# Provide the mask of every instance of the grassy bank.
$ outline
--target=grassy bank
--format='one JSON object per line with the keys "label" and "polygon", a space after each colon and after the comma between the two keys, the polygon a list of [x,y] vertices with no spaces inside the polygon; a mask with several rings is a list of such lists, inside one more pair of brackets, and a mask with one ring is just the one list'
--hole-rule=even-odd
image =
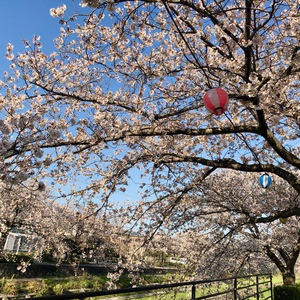
{"label": "grassy bank", "polygon": [[[62,294],[71,292],[75,293],[78,292],[106,290],[108,287],[108,278],[105,276],[93,276],[85,274],[85,275],[76,277],[60,278],[21,279],[7,278],[2,278],[0,282],[0,294],[7,295],[32,295],[41,296]],[[191,287],[174,289],[166,291],[149,292],[149,295],[139,296],[139,299],[147,300],[158,299],[188,299],[191,295]],[[185,280],[178,275],[174,277],[174,274],[167,274],[163,275],[142,275],[136,285],[156,284],[170,282],[179,282]],[[223,284],[199,287],[197,289],[197,296],[207,294],[213,290],[217,291],[228,289],[227,285],[223,283]],[[122,276],[115,284],[115,288],[123,288],[131,286],[131,279],[127,276]],[[273,278],[273,285],[282,285],[282,279],[281,275],[275,275]],[[108,299],[107,295],[105,298]]]}
{"label": "grassy bank", "polygon": [[[0,282],[0,294],[7,295],[27,294],[28,295],[33,294],[37,296],[56,295],[71,292],[78,292],[102,290],[107,289],[109,280],[106,276],[98,276],[84,275],[82,276],[63,278],[16,279],[12,278],[2,278]],[[140,277],[138,284],[141,285],[158,283],[162,283],[170,280],[171,276],[174,277],[174,274],[170,275],[166,274],[167,275],[144,275]],[[127,276],[121,276],[119,280],[115,282],[115,288],[123,288],[131,286],[131,279]]]}

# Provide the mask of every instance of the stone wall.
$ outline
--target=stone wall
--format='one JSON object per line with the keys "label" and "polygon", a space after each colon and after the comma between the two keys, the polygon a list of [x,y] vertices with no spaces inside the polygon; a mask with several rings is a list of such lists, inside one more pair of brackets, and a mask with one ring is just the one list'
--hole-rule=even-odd
{"label": "stone wall", "polygon": [[[16,263],[0,263],[0,277],[10,277],[14,276],[16,278],[24,278],[47,277],[53,277],[53,276],[57,277],[74,276],[74,271],[70,265],[61,264],[63,265],[35,263],[27,267],[26,271],[22,272],[16,268],[20,265]],[[95,275],[103,275],[107,274],[110,270],[108,268],[96,266],[87,266],[83,265],[85,266],[80,266],[80,270]]]}
{"label": "stone wall", "polygon": [[[59,265],[44,263],[33,263],[32,265],[28,266],[25,272],[22,272],[16,268],[20,265],[17,263],[0,263],[0,277],[6,277],[10,278],[14,275],[14,278],[27,278],[50,277],[57,277],[74,276],[74,271],[70,265],[64,264]],[[104,266],[84,264],[79,266],[79,271],[85,272],[92,275],[105,275],[109,272],[113,272],[115,265]],[[142,270],[142,274],[163,274],[173,272],[176,270],[172,268],[150,268]]]}

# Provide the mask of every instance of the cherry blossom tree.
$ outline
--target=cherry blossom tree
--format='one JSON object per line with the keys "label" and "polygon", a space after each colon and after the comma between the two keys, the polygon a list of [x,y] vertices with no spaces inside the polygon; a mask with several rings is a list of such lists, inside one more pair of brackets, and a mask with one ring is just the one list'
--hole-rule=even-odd
{"label": "cherry blossom tree", "polygon": [[[223,276],[239,274],[242,272],[247,273],[272,271],[275,267],[282,274],[284,285],[295,284],[295,267],[300,251],[299,221],[296,216],[285,218],[285,214],[291,210],[298,208],[300,200],[297,193],[281,179],[277,177],[268,189],[261,188],[255,175],[227,171],[214,173],[196,188],[195,186],[192,194],[182,198],[181,202],[174,209],[172,215],[164,224],[165,230],[181,232],[181,255],[189,260],[188,270],[194,269],[196,273],[202,276]],[[278,220],[269,221],[277,214],[283,216]],[[153,217],[150,226],[158,226]]]}
{"label": "cherry blossom tree", "polygon": [[[282,177],[299,192],[298,173],[298,107],[297,80],[298,72],[297,21],[298,6],[292,2],[268,2],[263,4],[250,1],[235,3],[207,3],[189,4],[181,1],[174,3],[142,2],[138,5],[130,2],[125,2],[108,15],[112,20],[109,26],[104,25],[105,16],[102,9],[107,4],[99,4],[99,9],[89,15],[84,24],[72,29],[70,21],[61,30],[61,35],[56,41],[57,52],[47,55],[41,51],[42,44],[37,37],[31,46],[27,41],[28,51],[13,58],[12,45],[8,46],[7,57],[13,60],[12,68],[15,74],[2,81],[3,92],[2,107],[6,112],[2,124],[4,158],[26,159],[28,167],[46,166],[57,163],[58,168],[50,174],[62,183],[65,175],[77,164],[90,167],[81,170],[85,176],[99,175],[99,179],[92,183],[93,188],[98,191],[105,186],[107,190],[114,190],[117,184],[126,183],[126,176],[132,167],[145,167],[161,180],[156,180],[157,190],[162,190],[158,182],[176,182],[176,174],[182,175],[182,168],[193,173],[196,168],[202,175],[196,181],[214,169],[229,168],[250,172],[270,172]],[[223,117],[216,118],[207,113],[203,106],[202,97],[205,90],[215,86],[221,86],[227,90],[231,103],[228,113]],[[43,155],[44,149],[55,148],[56,153]],[[116,149],[113,154],[105,149]],[[187,171],[186,179],[192,181]]]}
{"label": "cherry blossom tree", "polygon": [[[203,235],[203,232],[193,231],[192,236],[183,244],[186,248],[182,250],[182,255],[186,255],[188,264],[186,268],[189,272],[193,269],[195,276],[206,278],[217,278],[235,275],[261,273],[281,273],[284,285],[294,285],[296,278],[295,269],[297,260],[299,256],[299,239],[295,226],[291,225],[296,223],[295,220],[290,220],[286,226],[279,224],[279,221],[271,226],[260,226],[256,235],[241,231],[237,231],[233,234],[223,236],[218,239],[213,235]],[[199,236],[194,236],[196,232]]]}
{"label": "cherry blossom tree", "polygon": [[[196,187],[222,168],[254,174],[257,178],[264,173],[280,178],[296,193],[300,193],[299,168],[300,164],[299,151],[299,7],[296,1],[258,1],[254,0],[222,1],[167,1],[82,1],[81,14],[69,15],[66,6],[52,9],[50,14],[59,18],[62,25],[60,36],[55,40],[56,51],[49,54],[43,52],[41,38],[35,37],[32,42],[25,41],[26,51],[15,55],[12,45],[8,45],[6,57],[13,63],[1,83],[1,181],[21,183],[24,175],[42,182],[51,182],[57,186],[62,197],[75,196],[98,200],[97,211],[105,207],[113,193],[126,190],[134,170],[141,170],[140,190],[142,202],[134,213],[140,225],[148,225],[143,207],[155,209],[156,226],[148,229],[150,236],[172,216],[177,206],[189,195],[194,195]],[[227,113],[217,117],[207,112],[202,99],[205,91],[219,86],[228,92],[230,101]],[[283,217],[300,216],[300,210],[296,205],[266,216],[262,215],[257,218],[245,215],[245,223],[271,222]],[[85,185],[75,179],[85,178]]]}
{"label": "cherry blossom tree", "polygon": [[48,253],[57,264],[66,263],[70,264],[75,275],[81,273],[80,264],[89,259],[97,260],[105,263],[107,254],[118,256],[119,250],[116,246],[116,239],[114,239],[117,229],[116,227],[109,226],[105,215],[95,214],[95,204],[90,202],[84,205],[74,207],[70,204],[63,205],[53,202],[51,206],[45,211],[35,212],[39,216],[34,229],[34,234],[39,237],[36,241],[33,253],[37,259],[42,259],[44,254]]}
{"label": "cherry blossom tree", "polygon": [[2,255],[7,237],[9,233],[12,229],[20,229],[29,232],[35,229],[37,222],[36,218],[37,216],[36,211],[44,211],[50,203],[47,192],[43,191],[45,187],[40,183],[32,181],[20,185],[10,184],[6,185],[2,183],[0,191],[1,196],[0,199],[0,229],[1,234],[0,239],[0,253]]}

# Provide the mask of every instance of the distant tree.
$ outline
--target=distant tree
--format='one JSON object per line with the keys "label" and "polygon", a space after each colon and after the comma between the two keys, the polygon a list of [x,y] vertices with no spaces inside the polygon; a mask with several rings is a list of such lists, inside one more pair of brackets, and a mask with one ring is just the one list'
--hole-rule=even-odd
{"label": "distant tree", "polygon": [[257,240],[249,238],[243,234],[239,235],[237,233],[229,238],[220,239],[218,242],[213,234],[194,231],[189,231],[182,235],[182,239],[184,242],[182,245],[181,253],[186,259],[186,263],[185,267],[187,271],[195,276],[195,278],[222,278],[240,275],[245,275],[261,273],[278,272],[278,270],[272,261],[261,250],[259,243]]}
{"label": "distant tree", "polygon": [[[186,234],[184,248],[181,253],[187,259],[186,270],[193,273],[197,278],[221,278],[238,275],[245,275],[261,273],[281,273],[284,285],[294,285],[296,279],[295,268],[298,255],[297,251],[293,247],[298,248],[299,244],[295,228],[289,228],[290,224],[284,227],[282,224],[273,224],[274,229],[271,234],[263,227],[259,233],[259,237],[255,237],[244,233],[236,232],[235,233],[216,240],[215,236],[210,234],[204,234],[201,232],[192,231]],[[293,222],[293,219],[288,222]],[[289,239],[287,235],[290,234]],[[278,227],[277,231],[275,226]]]}
{"label": "distant tree", "polygon": [[[253,273],[253,270],[264,272],[276,269],[282,274],[284,285],[295,284],[295,268],[300,251],[299,221],[296,216],[285,218],[286,212],[298,208],[300,200],[297,193],[280,178],[275,177],[271,186],[267,189],[261,188],[255,175],[227,171],[212,174],[204,183],[198,185],[198,189],[194,186],[194,196],[189,195],[182,198],[180,203],[174,209],[172,215],[165,224],[172,231],[182,229],[181,245],[178,249],[189,261],[192,268],[202,275],[218,276],[235,275],[241,272]],[[156,227],[157,223],[154,219],[150,226]],[[276,220],[275,216],[281,216],[280,220]],[[151,215],[154,212],[149,212],[149,220]]]}
{"label": "distant tree", "polygon": [[28,233],[35,230],[37,223],[36,216],[37,216],[36,212],[40,211],[44,211],[49,203],[47,192],[43,190],[46,188],[43,184],[31,182],[26,182],[22,185],[10,184],[6,185],[2,183],[0,190],[0,240],[0,252],[2,256],[8,233],[14,229],[24,230]]}
{"label": "distant tree", "polygon": [[95,214],[93,205],[82,206],[73,207],[69,205],[63,205],[54,203],[45,216],[45,213],[39,223],[39,227],[35,232],[39,237],[36,243],[40,246],[36,250],[35,256],[42,258],[44,253],[49,253],[53,260],[59,263],[69,263],[73,268],[74,274],[77,275],[80,273],[80,264],[90,259],[96,260],[99,262],[106,262],[106,255],[117,255],[118,250],[112,240],[116,230],[106,222],[103,216]]}

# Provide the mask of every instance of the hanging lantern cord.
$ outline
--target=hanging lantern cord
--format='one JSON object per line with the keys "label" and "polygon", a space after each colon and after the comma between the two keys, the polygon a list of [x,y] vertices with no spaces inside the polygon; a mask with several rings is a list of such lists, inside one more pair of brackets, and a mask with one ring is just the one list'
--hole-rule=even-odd
{"label": "hanging lantern cord", "polygon": [[[180,27],[179,23],[178,25],[172,14],[171,9],[167,2],[164,0],[162,0],[166,10],[175,26],[177,31],[184,42],[189,51],[194,59],[198,67],[202,70],[204,74],[207,79],[208,86],[209,88],[213,88],[213,86],[211,85],[209,77],[205,71],[202,67],[199,60],[197,56],[191,47],[188,41],[185,37],[180,28]],[[189,58],[184,54],[187,60],[191,62]]]}
{"label": "hanging lantern cord", "polygon": [[[262,165],[257,155],[250,146],[246,139],[242,133],[234,133],[236,136],[244,142],[247,148],[248,148],[255,158],[262,169]],[[224,113],[226,117],[232,125],[232,126],[236,126],[235,125],[229,115],[230,114],[226,112]]]}

